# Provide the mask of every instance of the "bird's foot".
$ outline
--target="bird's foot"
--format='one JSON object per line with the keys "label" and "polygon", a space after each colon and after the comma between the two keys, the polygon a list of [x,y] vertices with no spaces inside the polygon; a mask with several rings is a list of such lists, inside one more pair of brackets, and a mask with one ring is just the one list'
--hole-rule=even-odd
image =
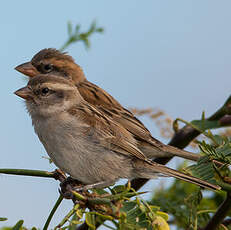
{"label": "bird's foot", "polygon": [[64,198],[69,199],[73,199],[73,195],[72,191],[77,191],[75,190],[79,187],[83,187],[83,185],[79,181],[74,179],[70,177],[68,177],[60,183],[60,187],[61,189],[59,191],[62,195]]}
{"label": "bird's foot", "polygon": [[64,198],[69,199],[74,199],[73,191],[80,193],[84,193],[88,190],[100,188],[104,188],[109,186],[115,183],[115,181],[105,181],[99,182],[92,184],[85,185],[78,181],[70,177],[69,177],[64,180],[64,181],[60,183],[60,192]]}
{"label": "bird's foot", "polygon": [[61,183],[66,180],[67,176],[66,175],[62,170],[58,169],[57,168],[54,172],[53,170],[53,175],[55,179],[60,181]]}

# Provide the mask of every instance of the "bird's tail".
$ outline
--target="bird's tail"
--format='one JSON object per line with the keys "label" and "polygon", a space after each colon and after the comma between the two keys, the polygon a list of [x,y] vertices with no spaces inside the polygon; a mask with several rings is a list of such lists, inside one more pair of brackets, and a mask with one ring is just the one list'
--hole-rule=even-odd
{"label": "bird's tail", "polygon": [[186,151],[172,146],[163,144],[156,140],[152,140],[148,143],[143,142],[141,146],[140,144],[140,150],[144,153],[147,158],[153,159],[165,157],[172,157],[177,156],[186,159],[194,161],[198,161],[201,156],[200,154],[197,154]]}
{"label": "bird's tail", "polygon": [[163,147],[162,145],[162,150],[168,154],[175,156],[176,156],[186,159],[194,161],[198,161],[201,156],[198,154],[192,153],[175,147],[168,145],[164,145]]}
{"label": "bird's tail", "polygon": [[156,177],[156,175],[160,174],[171,177],[174,177],[181,180],[192,183],[205,188],[215,190],[219,190],[222,188],[221,187],[195,177],[167,167],[163,165],[153,162],[149,162],[148,164],[146,161],[146,165],[139,165],[141,166],[136,165],[136,173],[139,174],[139,177],[148,178],[146,179],[151,179]]}

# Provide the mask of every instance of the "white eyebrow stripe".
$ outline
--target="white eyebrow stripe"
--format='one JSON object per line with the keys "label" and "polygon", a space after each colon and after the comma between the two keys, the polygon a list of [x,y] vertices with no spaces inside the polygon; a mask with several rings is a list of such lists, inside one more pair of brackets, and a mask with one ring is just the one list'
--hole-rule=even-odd
{"label": "white eyebrow stripe", "polygon": [[[56,82],[51,82],[53,83],[44,83],[40,86],[43,87],[45,87],[56,90],[69,90],[74,88],[74,87],[67,84],[60,83]],[[75,88],[77,89],[76,86]]]}

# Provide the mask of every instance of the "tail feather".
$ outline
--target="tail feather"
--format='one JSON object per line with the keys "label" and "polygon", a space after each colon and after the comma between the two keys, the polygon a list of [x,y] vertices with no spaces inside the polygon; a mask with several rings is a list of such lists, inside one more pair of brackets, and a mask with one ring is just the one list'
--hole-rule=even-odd
{"label": "tail feather", "polygon": [[188,175],[179,171],[172,169],[160,164],[153,162],[149,162],[149,167],[145,167],[145,169],[149,169],[148,170],[148,172],[145,170],[146,177],[150,179],[156,176],[156,174],[160,173],[167,176],[172,177],[174,177],[181,180],[192,183],[205,188],[215,190],[220,190],[221,188],[220,186],[216,185],[190,175]]}
{"label": "tail feather", "polygon": [[182,158],[194,161],[198,161],[201,156],[198,154],[192,153],[175,147],[169,145],[165,145],[162,147],[165,152],[169,154],[172,154],[174,156],[182,157]]}

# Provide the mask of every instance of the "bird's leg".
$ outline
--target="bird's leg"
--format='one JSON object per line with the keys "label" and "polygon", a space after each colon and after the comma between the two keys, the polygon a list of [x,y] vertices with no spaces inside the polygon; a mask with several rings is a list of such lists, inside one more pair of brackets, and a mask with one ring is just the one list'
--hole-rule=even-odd
{"label": "bird's leg", "polygon": [[74,188],[74,191],[78,192],[85,191],[91,189],[104,188],[109,186],[115,183],[115,181],[100,181],[102,182],[98,182],[93,184],[86,185],[76,188]]}

